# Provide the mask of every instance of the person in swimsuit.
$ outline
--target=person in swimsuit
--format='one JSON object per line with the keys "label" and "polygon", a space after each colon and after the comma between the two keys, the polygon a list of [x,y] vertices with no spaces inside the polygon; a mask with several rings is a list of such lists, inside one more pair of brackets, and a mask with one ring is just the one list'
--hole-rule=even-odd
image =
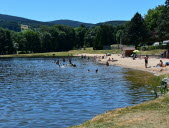
{"label": "person in swimsuit", "polygon": [[155,66],[157,67],[163,67],[163,62],[164,61],[160,60],[160,63]]}

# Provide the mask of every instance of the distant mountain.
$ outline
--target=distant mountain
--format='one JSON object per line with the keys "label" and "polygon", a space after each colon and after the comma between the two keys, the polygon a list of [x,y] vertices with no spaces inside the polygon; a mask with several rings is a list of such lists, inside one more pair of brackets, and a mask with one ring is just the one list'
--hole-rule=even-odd
{"label": "distant mountain", "polygon": [[87,27],[90,27],[94,25],[94,24],[89,23],[85,23],[77,21],[67,20],[58,20],[54,21],[48,22],[54,25],[58,24],[62,24],[70,26],[74,28],[79,26],[83,24],[84,25]]}
{"label": "distant mountain", "polygon": [[74,28],[79,26],[83,24],[84,25],[87,27],[92,27],[99,26],[103,24],[109,24],[115,26],[122,25],[128,22],[129,21],[111,21],[103,22],[95,24],[89,23],[85,23],[76,21],[68,20],[58,20],[54,21],[48,22],[54,25],[57,24],[62,24],[70,26]]}
{"label": "distant mountain", "polygon": [[20,17],[7,15],[1,14],[0,15],[0,21],[1,21],[16,22],[21,24],[25,24],[30,25],[28,24],[33,25],[49,25],[49,23],[40,21],[33,20]]}
{"label": "distant mountain", "polygon": [[32,28],[36,28],[41,26],[42,25],[51,25],[50,23],[44,22],[33,20],[28,19],[20,17],[7,15],[1,14],[0,15],[0,27],[5,28],[16,31],[20,31],[20,24],[25,24],[31,27]]}
{"label": "distant mountain", "polygon": [[38,21],[24,18],[20,17],[7,15],[1,14],[0,15],[0,27],[5,28],[16,31],[20,31],[20,24],[24,24],[29,26],[31,28],[38,28],[42,25],[46,25],[50,26],[58,24],[61,24],[70,26],[74,28],[79,26],[83,24],[84,25],[87,27],[90,27],[99,26],[103,24],[110,24],[115,26],[124,24],[128,21],[109,21],[101,23],[94,24],[90,23],[85,23],[77,21],[67,20],[58,20],[47,22]]}
{"label": "distant mountain", "polygon": [[118,20],[120,21],[116,20],[118,21],[110,21],[99,23],[98,23],[94,26],[99,26],[103,24],[109,24],[115,26],[122,25],[128,22],[129,21],[122,21]]}

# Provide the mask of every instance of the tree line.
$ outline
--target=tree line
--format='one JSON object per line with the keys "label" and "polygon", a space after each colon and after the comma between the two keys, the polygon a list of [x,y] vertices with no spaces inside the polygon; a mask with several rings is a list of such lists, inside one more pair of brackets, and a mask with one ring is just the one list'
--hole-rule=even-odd
{"label": "tree line", "polygon": [[27,30],[20,32],[16,32],[1,28],[0,29],[0,54],[12,54],[17,52],[15,51],[20,51],[24,53],[33,52],[33,53],[42,52],[49,52],[66,51],[74,49],[78,49],[88,47],[93,47],[94,50],[98,50],[103,49],[104,46],[109,45],[116,44],[133,45],[137,47],[145,44],[149,45],[156,41],[160,42],[164,40],[169,40],[169,0],[166,0],[165,4],[157,6],[153,9],[149,9],[147,13],[144,17],[137,12],[129,22],[123,25],[115,26],[117,27],[111,25],[105,24],[91,28],[87,28],[86,26],[82,25],[76,28],[73,28],[69,26],[63,25],[45,26],[41,26],[38,30]]}

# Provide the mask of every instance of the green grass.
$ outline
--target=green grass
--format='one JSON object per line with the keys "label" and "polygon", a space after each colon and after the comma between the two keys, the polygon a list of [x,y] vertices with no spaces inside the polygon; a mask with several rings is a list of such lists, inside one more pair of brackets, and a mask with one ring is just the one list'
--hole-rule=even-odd
{"label": "green grass", "polygon": [[164,96],[154,100],[140,104],[134,106],[116,109],[117,110],[107,112],[103,114],[97,116],[81,125],[70,127],[73,128],[167,128],[168,125],[169,127],[169,115],[168,117],[169,111],[169,96]]}
{"label": "green grass", "polygon": [[165,51],[164,49],[156,49],[156,50],[144,51],[139,52],[144,55],[158,55]]}
{"label": "green grass", "polygon": [[[86,50],[72,50],[64,52],[55,52],[39,53],[34,53],[24,54],[20,54],[4,55],[0,55],[0,57],[52,57],[65,56],[69,56],[73,55],[74,56],[78,54],[86,53],[91,54],[103,54],[110,53],[121,54],[121,50],[120,49],[106,50],[93,50],[93,48],[86,48]],[[138,54],[147,55],[155,55],[159,54],[165,50],[159,49],[157,50],[146,51],[142,51]]]}
{"label": "green grass", "polygon": [[121,52],[119,49],[111,50],[94,50],[91,48],[86,48],[86,50],[72,50],[64,52],[56,52],[40,53],[36,53],[24,54],[20,54],[4,55],[0,55],[0,57],[52,57],[56,56],[54,57],[61,56],[69,56],[73,55],[74,56],[78,54],[86,53],[93,54],[102,54],[111,53],[115,52],[113,53],[118,54]]}
{"label": "green grass", "polygon": [[[73,128],[167,128],[168,125],[169,127],[169,115],[168,117],[169,111],[169,97],[168,95],[164,95],[154,100],[153,100],[140,104],[128,107],[123,108],[119,108],[115,110],[106,112],[107,113],[101,114],[99,115],[81,125],[70,127]],[[126,78],[128,81],[132,81],[132,83],[137,84],[140,86],[147,84],[145,85],[151,86],[151,88],[159,86],[162,79],[169,76],[169,74],[167,74],[159,76],[155,76],[147,72],[130,70],[132,71],[126,72],[128,74]]]}

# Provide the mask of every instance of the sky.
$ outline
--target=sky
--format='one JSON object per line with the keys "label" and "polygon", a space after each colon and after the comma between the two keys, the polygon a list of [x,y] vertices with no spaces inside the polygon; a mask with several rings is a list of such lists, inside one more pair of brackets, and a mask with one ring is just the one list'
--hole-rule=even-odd
{"label": "sky", "polygon": [[166,0],[0,0],[0,14],[3,14],[15,16],[41,21],[52,21],[56,20],[65,19],[83,22],[88,23],[96,23],[109,21],[116,20],[130,20],[134,16],[137,11],[139,13],[144,17],[146,13],[147,15],[147,11],[165,3]]}

